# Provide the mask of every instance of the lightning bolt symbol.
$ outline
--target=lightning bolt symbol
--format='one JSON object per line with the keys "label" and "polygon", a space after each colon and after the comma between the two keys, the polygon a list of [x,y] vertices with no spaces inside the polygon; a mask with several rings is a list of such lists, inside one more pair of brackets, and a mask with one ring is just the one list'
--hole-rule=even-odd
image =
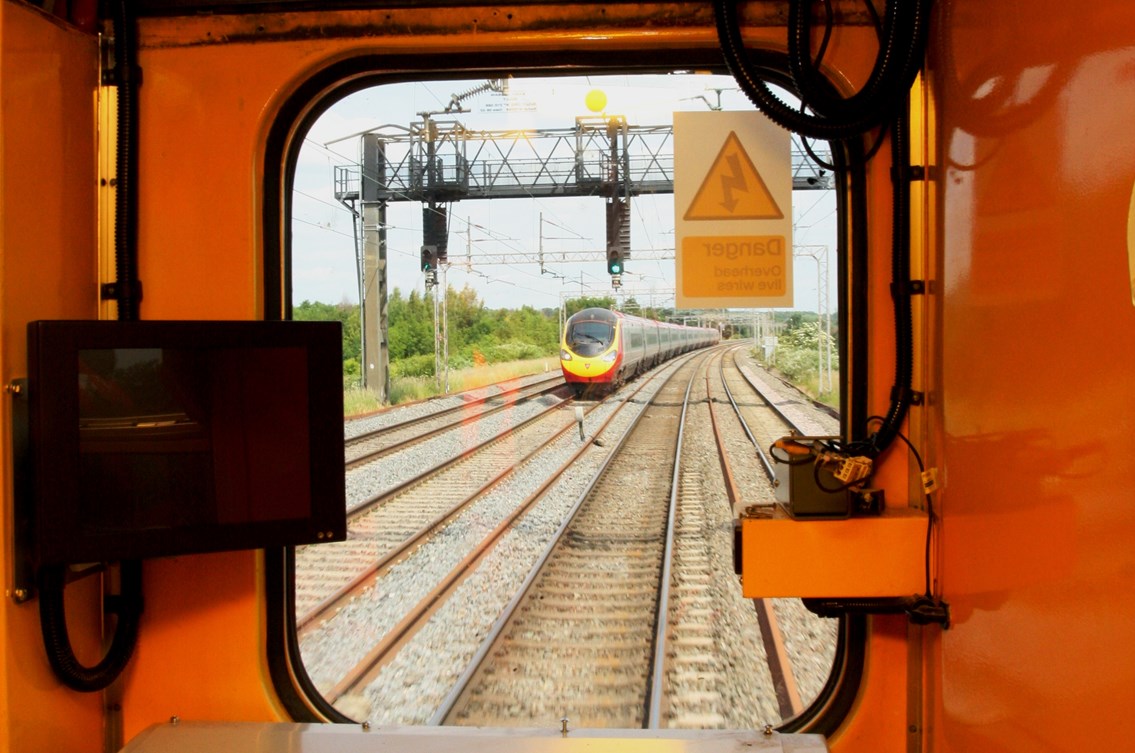
{"label": "lightning bolt symbol", "polygon": [[746,180],[743,174],[739,156],[735,154],[726,155],[726,159],[730,171],[730,175],[724,175],[720,177],[724,199],[721,204],[728,212],[732,213],[737,205],[739,200],[735,198],[733,194],[734,190],[744,192],[748,191]]}

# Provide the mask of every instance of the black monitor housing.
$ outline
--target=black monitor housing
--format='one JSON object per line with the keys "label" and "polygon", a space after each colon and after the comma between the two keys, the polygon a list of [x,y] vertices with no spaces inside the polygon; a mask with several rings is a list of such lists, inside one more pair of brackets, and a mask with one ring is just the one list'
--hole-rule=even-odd
{"label": "black monitor housing", "polygon": [[17,576],[31,577],[39,565],[102,562],[343,540],[346,533],[342,390],[341,327],[337,322],[100,321],[39,321],[28,324],[28,380],[16,400],[17,489],[16,500]]}

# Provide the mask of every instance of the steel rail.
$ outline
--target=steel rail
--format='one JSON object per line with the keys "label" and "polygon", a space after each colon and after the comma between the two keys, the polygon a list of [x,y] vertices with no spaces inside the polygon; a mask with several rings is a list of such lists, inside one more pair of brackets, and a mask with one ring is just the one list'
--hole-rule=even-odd
{"label": "steel rail", "polygon": [[[726,378],[723,364],[720,373],[723,389],[744,432],[753,445],[762,464],[771,481],[775,481],[775,472],[768,454],[755,437],[744,418],[728,384]],[[771,409],[786,422],[791,431],[797,431],[793,423],[757,390],[758,396],[768,404]],[[740,375],[746,379],[747,383],[756,390],[756,386],[748,378],[736,365],[736,348],[729,353],[733,358],[735,368]]]}
{"label": "steel rail", "polygon": [[[525,385],[518,385],[514,387],[506,387],[502,386],[514,382],[518,382],[538,375],[538,373],[507,378],[500,381],[442,395],[435,395],[390,406],[365,413],[355,415],[345,418],[345,431],[346,425],[376,417],[393,409],[402,409],[451,398],[459,398],[464,401],[456,409],[487,399],[500,396],[511,390],[520,389]],[[380,432],[388,428],[395,428],[409,425],[423,418],[429,418],[451,410],[451,408],[442,408],[417,419],[407,419],[376,430]],[[480,397],[471,397],[472,393],[488,389],[494,387],[500,388],[498,392]],[[344,441],[351,441],[356,437],[349,437]],[[363,436],[370,432],[364,432],[356,436]]]}
{"label": "steel rail", "polygon": [[[726,452],[723,451],[721,434],[712,393],[710,378],[710,369],[708,364],[705,375],[708,408],[713,430],[719,450],[718,456],[725,484],[730,513],[735,518],[737,514],[736,507],[740,497]],[[724,371],[723,364],[725,354],[731,351],[722,351],[718,362],[724,385]],[[759,448],[742,418],[742,425],[747,435],[759,452]],[[725,391],[735,411],[738,411],[737,406],[726,386]]]}
{"label": "steel rail", "polygon": [[[496,394],[473,399],[456,406],[443,409],[419,418],[405,420],[346,439],[345,449],[349,450],[383,436],[456,413],[463,412],[459,418],[392,444],[350,458],[345,461],[345,468],[349,470],[408,446],[437,435],[472,419],[479,419],[551,392],[565,385],[561,376],[519,386]],[[463,413],[469,409],[501,398],[505,400],[499,405],[493,406],[471,416]]]}
{"label": "steel rail", "polygon": [[[383,664],[422,627],[429,617],[475,569],[504,534],[543,497],[545,493],[588,449],[613,420],[651,380],[646,380],[600,425],[575,453],[548,477],[537,489],[518,504],[516,508],[443,578],[435,588],[406,613],[404,617],[380,640],[368,654],[331,689],[323,696],[331,703],[373,679]],[[512,468],[471,495],[460,507],[464,507],[487,492],[488,488],[512,473],[574,427],[574,424],[568,424]],[[418,535],[419,540],[440,526],[434,526]],[[598,403],[587,410],[587,415],[602,406]],[[384,558],[391,563],[397,554]]]}
{"label": "steel rail", "polygon": [[[696,368],[685,389],[674,453],[670,495],[656,613],[656,626],[653,651],[654,659],[652,665],[647,706],[648,711],[645,728],[658,730],[661,726],[662,703],[665,693],[666,640],[669,620],[669,598],[674,542],[674,532],[682,469],[681,464],[683,441],[690,396],[697,374]],[[711,352],[705,362],[713,360]]]}
{"label": "steel rail", "polygon": [[[472,679],[478,672],[517,610],[531,589],[537,578],[591,495],[622,450],[647,412],[646,408],[655,401],[653,397],[623,433],[573,505],[541,554],[536,560],[515,594],[503,609],[463,672],[427,723],[431,725],[442,725],[447,722]],[[696,351],[674,360],[678,369],[691,359],[706,351]]]}
{"label": "steel rail", "polygon": [[[779,418],[784,421],[792,433],[806,435],[809,433],[798,426],[797,421],[788,416],[778,403],[769,398],[765,393],[752,379],[745,371],[737,367],[738,372],[754,391]],[[839,418],[838,412],[833,412],[832,408],[810,399],[806,398],[815,409],[822,410],[832,417]],[[798,389],[790,385],[794,389]]]}
{"label": "steel rail", "polygon": [[[770,600],[756,597],[752,601],[756,613],[768,664],[782,718],[787,719],[795,716],[803,710],[803,706],[782,633]],[[749,429],[728,385],[725,375],[724,353],[719,363],[722,386],[733,408],[735,416],[756,448],[771,482],[775,475],[770,464]],[[724,476],[727,487],[727,494],[734,505],[739,496],[728,458],[728,453],[718,424],[714,422],[714,434],[720,460],[725,471]],[[736,366],[736,348],[727,353],[733,358],[734,368],[740,373]],[[713,401],[710,399],[711,417],[713,414]],[[707,372],[707,390],[709,381]]]}
{"label": "steel rail", "polygon": [[505,428],[496,434],[473,446],[466,449],[456,456],[445,459],[417,475],[366,499],[347,510],[349,522],[357,518],[411,487],[421,483],[445,469],[468,458],[490,445],[497,442],[515,432],[574,402],[574,398],[565,398],[564,400],[530,417],[519,424]]}
{"label": "steel rail", "polygon": [[[342,603],[369,586],[378,574],[434,531],[452,519],[478,498],[515,472],[517,468],[573,427],[575,422],[568,422],[528,455],[483,483],[478,489],[410,535],[395,547],[357,573],[354,577],[331,593],[305,614],[297,618],[297,630],[302,636],[316,620],[333,611]],[[466,453],[446,461],[386,493],[379,501],[385,504],[416,486],[427,482],[456,463],[474,459],[475,454],[519,431],[563,408],[563,402],[540,413],[521,424],[491,438],[476,447],[473,454]],[[597,405],[587,409],[585,415],[596,409]],[[360,517],[360,513],[351,518],[352,523]]]}

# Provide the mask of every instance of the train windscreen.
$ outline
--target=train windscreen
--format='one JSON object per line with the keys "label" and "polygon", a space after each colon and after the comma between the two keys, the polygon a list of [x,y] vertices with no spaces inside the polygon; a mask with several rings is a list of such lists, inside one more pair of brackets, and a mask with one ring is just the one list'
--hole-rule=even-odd
{"label": "train windscreen", "polygon": [[582,321],[573,323],[569,328],[566,337],[567,343],[576,354],[586,357],[599,355],[610,346],[614,335],[613,327],[608,323],[593,321]]}

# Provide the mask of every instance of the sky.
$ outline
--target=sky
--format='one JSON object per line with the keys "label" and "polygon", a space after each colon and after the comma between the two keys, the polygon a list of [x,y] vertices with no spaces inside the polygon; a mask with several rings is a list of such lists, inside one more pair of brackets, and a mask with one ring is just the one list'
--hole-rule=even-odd
{"label": "sky", "polygon": [[[580,296],[632,295],[643,305],[673,307],[674,260],[629,259],[620,292],[612,289],[604,260],[547,265],[541,274],[535,251],[601,251],[605,244],[604,201],[598,197],[563,197],[547,199],[521,198],[454,202],[450,208],[448,285],[454,288],[472,287],[488,308],[558,308],[563,299]],[[384,126],[406,127],[423,119],[419,113],[444,111],[452,96],[486,84],[484,79],[393,84],[360,91],[334,104],[307,133],[298,162],[293,199],[293,301],[355,302],[359,299],[355,240],[350,211],[333,197],[333,166],[357,163],[361,132]],[[624,115],[631,126],[670,125],[675,110],[753,110],[729,76],[679,75],[509,79],[507,93],[483,92],[460,100],[467,113],[436,114],[436,120],[454,119],[473,130],[572,128],[577,116]],[[388,287],[408,295],[411,290],[424,291],[425,278],[420,269],[422,204],[414,202],[390,202],[388,212]],[[793,196],[794,244],[819,255],[829,253],[829,303],[835,307],[835,196],[833,191],[796,191]],[[631,198],[631,248],[656,256],[672,255],[675,225],[672,194]],[[795,270],[795,309],[817,311],[818,264],[811,258],[797,258]],[[479,263],[478,255],[522,255],[532,261],[503,265]]]}

